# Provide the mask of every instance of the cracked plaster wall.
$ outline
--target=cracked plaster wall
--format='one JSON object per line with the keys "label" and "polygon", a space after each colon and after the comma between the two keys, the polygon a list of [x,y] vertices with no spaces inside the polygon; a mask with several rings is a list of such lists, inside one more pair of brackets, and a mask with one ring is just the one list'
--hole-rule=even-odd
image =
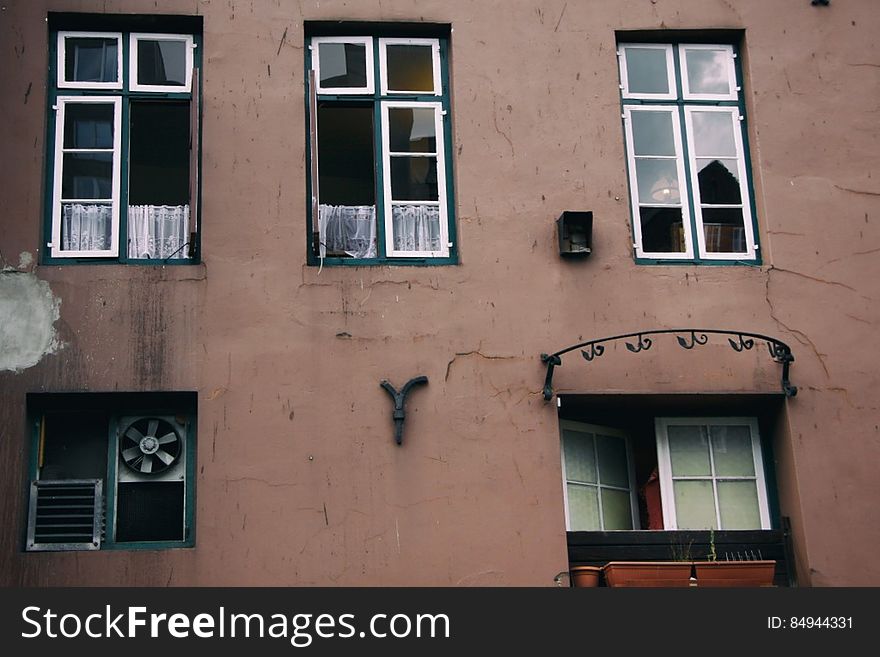
{"label": "cracked plaster wall", "polygon": [[[880,321],[877,258],[880,241],[876,176],[879,16],[869,0],[816,9],[803,0],[787,0],[784,21],[776,2],[695,0],[575,3],[558,0],[512,3],[502,14],[491,4],[446,0],[286,3],[269,0],[203,0],[180,3],[149,0],[50,0],[8,6],[3,30],[9,85],[1,143],[16,156],[0,162],[13,197],[7,215],[19,217],[0,238],[3,253],[37,252],[41,233],[46,10],[200,13],[204,18],[202,218],[204,265],[198,268],[37,267],[35,273],[63,301],[57,329],[67,348],[20,374],[0,373],[0,423],[14,436],[26,436],[20,401],[27,391],[187,389],[199,391],[197,549],[162,554],[20,555],[14,532],[0,538],[0,571],[16,582],[174,584],[549,584],[566,563],[556,409],[540,399],[544,372],[537,355],[587,339],[647,328],[689,325],[747,329],[780,337],[795,349],[792,382],[802,390],[781,420],[792,441],[777,463],[784,512],[793,517],[804,580],[820,584],[880,583],[871,551],[880,538],[872,494],[880,451],[876,393],[880,368],[873,344]],[[302,21],[332,18],[452,22],[451,70],[456,212],[461,265],[450,267],[307,268]],[[636,266],[633,262],[614,37],[615,29],[745,28],[746,107],[763,266],[757,267]],[[556,370],[558,392],[767,392],[778,388],[778,368],[756,352],[737,356],[722,344],[685,353],[673,347],[636,356],[619,347],[589,365],[577,356]],[[594,252],[586,262],[563,262],[557,254],[552,223],[564,209],[594,211]],[[431,380],[408,399],[404,447],[394,446],[390,404],[378,381],[388,379],[397,386],[419,373]],[[21,490],[26,452],[8,441],[0,445],[11,489]],[[2,526],[21,527],[21,503],[0,506]],[[840,563],[865,564],[855,575]]]}

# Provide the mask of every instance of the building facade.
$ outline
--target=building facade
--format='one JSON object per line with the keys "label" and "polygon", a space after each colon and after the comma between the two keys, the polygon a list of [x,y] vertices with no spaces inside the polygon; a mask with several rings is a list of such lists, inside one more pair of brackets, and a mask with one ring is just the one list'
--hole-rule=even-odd
{"label": "building facade", "polygon": [[652,0],[641,2],[359,2],[42,0],[6,3],[0,12],[4,74],[2,271],[0,275],[1,581],[7,585],[325,585],[554,586],[574,564],[719,553],[776,560],[776,584],[807,586],[879,585],[880,571],[869,556],[878,540],[878,326],[878,56],[874,2]]}

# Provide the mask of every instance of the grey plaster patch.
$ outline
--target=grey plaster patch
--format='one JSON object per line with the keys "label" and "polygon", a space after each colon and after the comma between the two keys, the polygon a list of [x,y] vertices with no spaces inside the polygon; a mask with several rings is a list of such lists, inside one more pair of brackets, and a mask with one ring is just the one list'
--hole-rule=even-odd
{"label": "grey plaster patch", "polygon": [[36,365],[44,356],[57,352],[63,345],[58,336],[54,325],[60,316],[60,300],[54,296],[48,283],[31,274],[6,270],[0,273],[0,371],[19,371]]}

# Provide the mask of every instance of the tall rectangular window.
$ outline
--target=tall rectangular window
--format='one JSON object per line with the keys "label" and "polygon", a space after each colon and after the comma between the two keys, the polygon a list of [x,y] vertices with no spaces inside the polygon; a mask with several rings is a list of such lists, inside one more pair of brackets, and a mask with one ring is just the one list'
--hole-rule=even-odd
{"label": "tall rectangular window", "polygon": [[447,264],[455,261],[450,155],[449,96],[446,62],[448,42],[446,38],[409,38],[373,35],[315,36],[309,39],[309,107],[311,168],[310,263],[368,264],[385,262]]}
{"label": "tall rectangular window", "polygon": [[[169,33],[155,33],[155,20],[144,23],[122,17],[94,17],[95,30],[59,30],[50,15],[50,46],[54,52],[50,68],[48,153],[51,196],[47,204],[45,258],[51,262],[91,261],[184,263],[196,261],[198,248],[199,86],[198,70],[200,34],[172,32],[182,25],[169,22]],[[140,24],[151,25],[150,33],[136,30]],[[77,17],[77,25],[89,23],[89,16]],[[195,22],[189,19],[183,27],[195,27]]]}
{"label": "tall rectangular window", "polygon": [[644,260],[703,262],[755,262],[759,259],[749,180],[741,88],[737,82],[736,51],[731,45],[631,43],[618,44],[624,127],[636,256]]}

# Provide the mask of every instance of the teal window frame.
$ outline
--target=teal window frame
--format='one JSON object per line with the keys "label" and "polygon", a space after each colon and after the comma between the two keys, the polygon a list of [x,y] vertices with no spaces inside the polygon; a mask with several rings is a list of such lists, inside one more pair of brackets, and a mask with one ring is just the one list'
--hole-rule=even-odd
{"label": "teal window frame", "polygon": [[[630,193],[629,208],[633,240],[633,253],[636,264],[647,265],[761,266],[762,262],[748,134],[742,66],[739,47],[733,41],[692,38],[665,40],[659,36],[640,34],[636,38],[618,38],[617,49],[622,125],[625,149],[627,182]],[[743,202],[744,226],[748,227],[746,234],[753,243],[746,248],[753,251],[753,256],[733,258],[720,253],[715,258],[712,253],[701,254],[697,235],[698,225],[695,206],[696,198],[691,168],[691,142],[686,123],[687,109],[730,108],[738,113],[739,125],[738,137],[742,148],[741,156],[745,175],[741,182],[742,190],[749,198]],[[691,253],[689,257],[675,256],[666,257],[640,254],[638,239],[639,208],[635,201],[633,187],[636,183],[631,172],[634,155],[631,151],[627,134],[627,114],[634,109],[652,109],[675,107],[677,114],[677,125],[682,151],[679,155],[684,171],[681,183],[686,194],[684,201],[683,221],[687,223],[688,243],[686,247]],[[735,98],[715,99],[685,97],[682,82],[680,46],[717,47],[732,48]],[[676,88],[667,95],[659,94],[653,98],[637,98],[625,97],[623,46],[671,47],[672,70],[668,73]]]}
{"label": "teal window frame", "polygon": [[[190,265],[199,263],[201,254],[201,94],[202,38],[201,17],[184,16],[65,14],[49,13],[48,68],[44,211],[40,261],[46,265],[104,264],[151,265]],[[189,172],[195,183],[190,200],[190,223],[186,245],[182,247],[187,253],[186,257],[148,258],[133,258],[128,256],[128,212],[130,112],[131,101],[168,102],[189,102],[191,114],[196,115],[190,124],[198,134],[191,134],[191,145],[196,151],[191,161],[197,170]],[[55,197],[56,175],[59,163],[56,151],[58,103],[60,97],[64,103],[73,104],[77,98],[118,100],[121,105],[117,119],[121,127],[119,150],[119,168],[113,221],[117,231],[112,237],[115,253],[96,255],[60,256],[52,254],[55,204],[61,200]],[[131,35],[147,37],[162,35],[186,36],[192,39],[192,75],[190,89],[185,92],[131,90]],[[120,58],[119,84],[115,86],[65,83],[58,68],[59,35],[68,32],[82,32],[119,36]]]}
{"label": "teal window frame", "polygon": [[[42,393],[29,395],[28,412],[31,437],[31,448],[28,463],[28,481],[40,480],[40,461],[45,438],[43,425],[46,415],[53,412],[68,412],[75,409],[105,413],[109,419],[106,436],[107,442],[106,476],[103,480],[103,506],[105,522],[104,536],[98,550],[147,550],[185,548],[193,548],[196,542],[195,521],[196,497],[197,411],[197,394],[189,392],[167,393]],[[118,473],[122,466],[119,462],[116,433],[122,416],[145,416],[176,416],[185,418],[186,433],[184,437],[184,504],[183,508],[184,536],[183,540],[139,541],[115,541]],[[54,551],[49,548],[38,551]]]}
{"label": "teal window frame", "polygon": [[[422,266],[459,264],[455,212],[452,155],[453,151],[448,63],[449,59],[449,27],[419,24],[344,24],[327,27],[325,23],[315,26],[305,25],[305,88],[307,162],[313,162],[316,138],[311,132],[316,120],[312,103],[355,104],[371,104],[373,113],[375,192],[376,242],[377,258],[362,258],[329,256],[321,257],[318,252],[319,235],[315,225],[317,196],[314,197],[316,166],[307,177],[306,248],[308,266],[364,266],[387,265]],[[441,218],[447,232],[448,255],[441,257],[409,256],[392,256],[387,254],[386,215],[386,184],[383,159],[383,107],[385,103],[423,103],[427,106],[440,104],[442,116],[442,152],[446,216]],[[323,37],[369,38],[372,46],[372,84],[369,91],[362,93],[329,94],[313,92],[310,81],[315,53],[312,47],[312,39]],[[432,39],[439,42],[440,93],[417,93],[383,92],[380,65],[380,41],[384,38]]]}

